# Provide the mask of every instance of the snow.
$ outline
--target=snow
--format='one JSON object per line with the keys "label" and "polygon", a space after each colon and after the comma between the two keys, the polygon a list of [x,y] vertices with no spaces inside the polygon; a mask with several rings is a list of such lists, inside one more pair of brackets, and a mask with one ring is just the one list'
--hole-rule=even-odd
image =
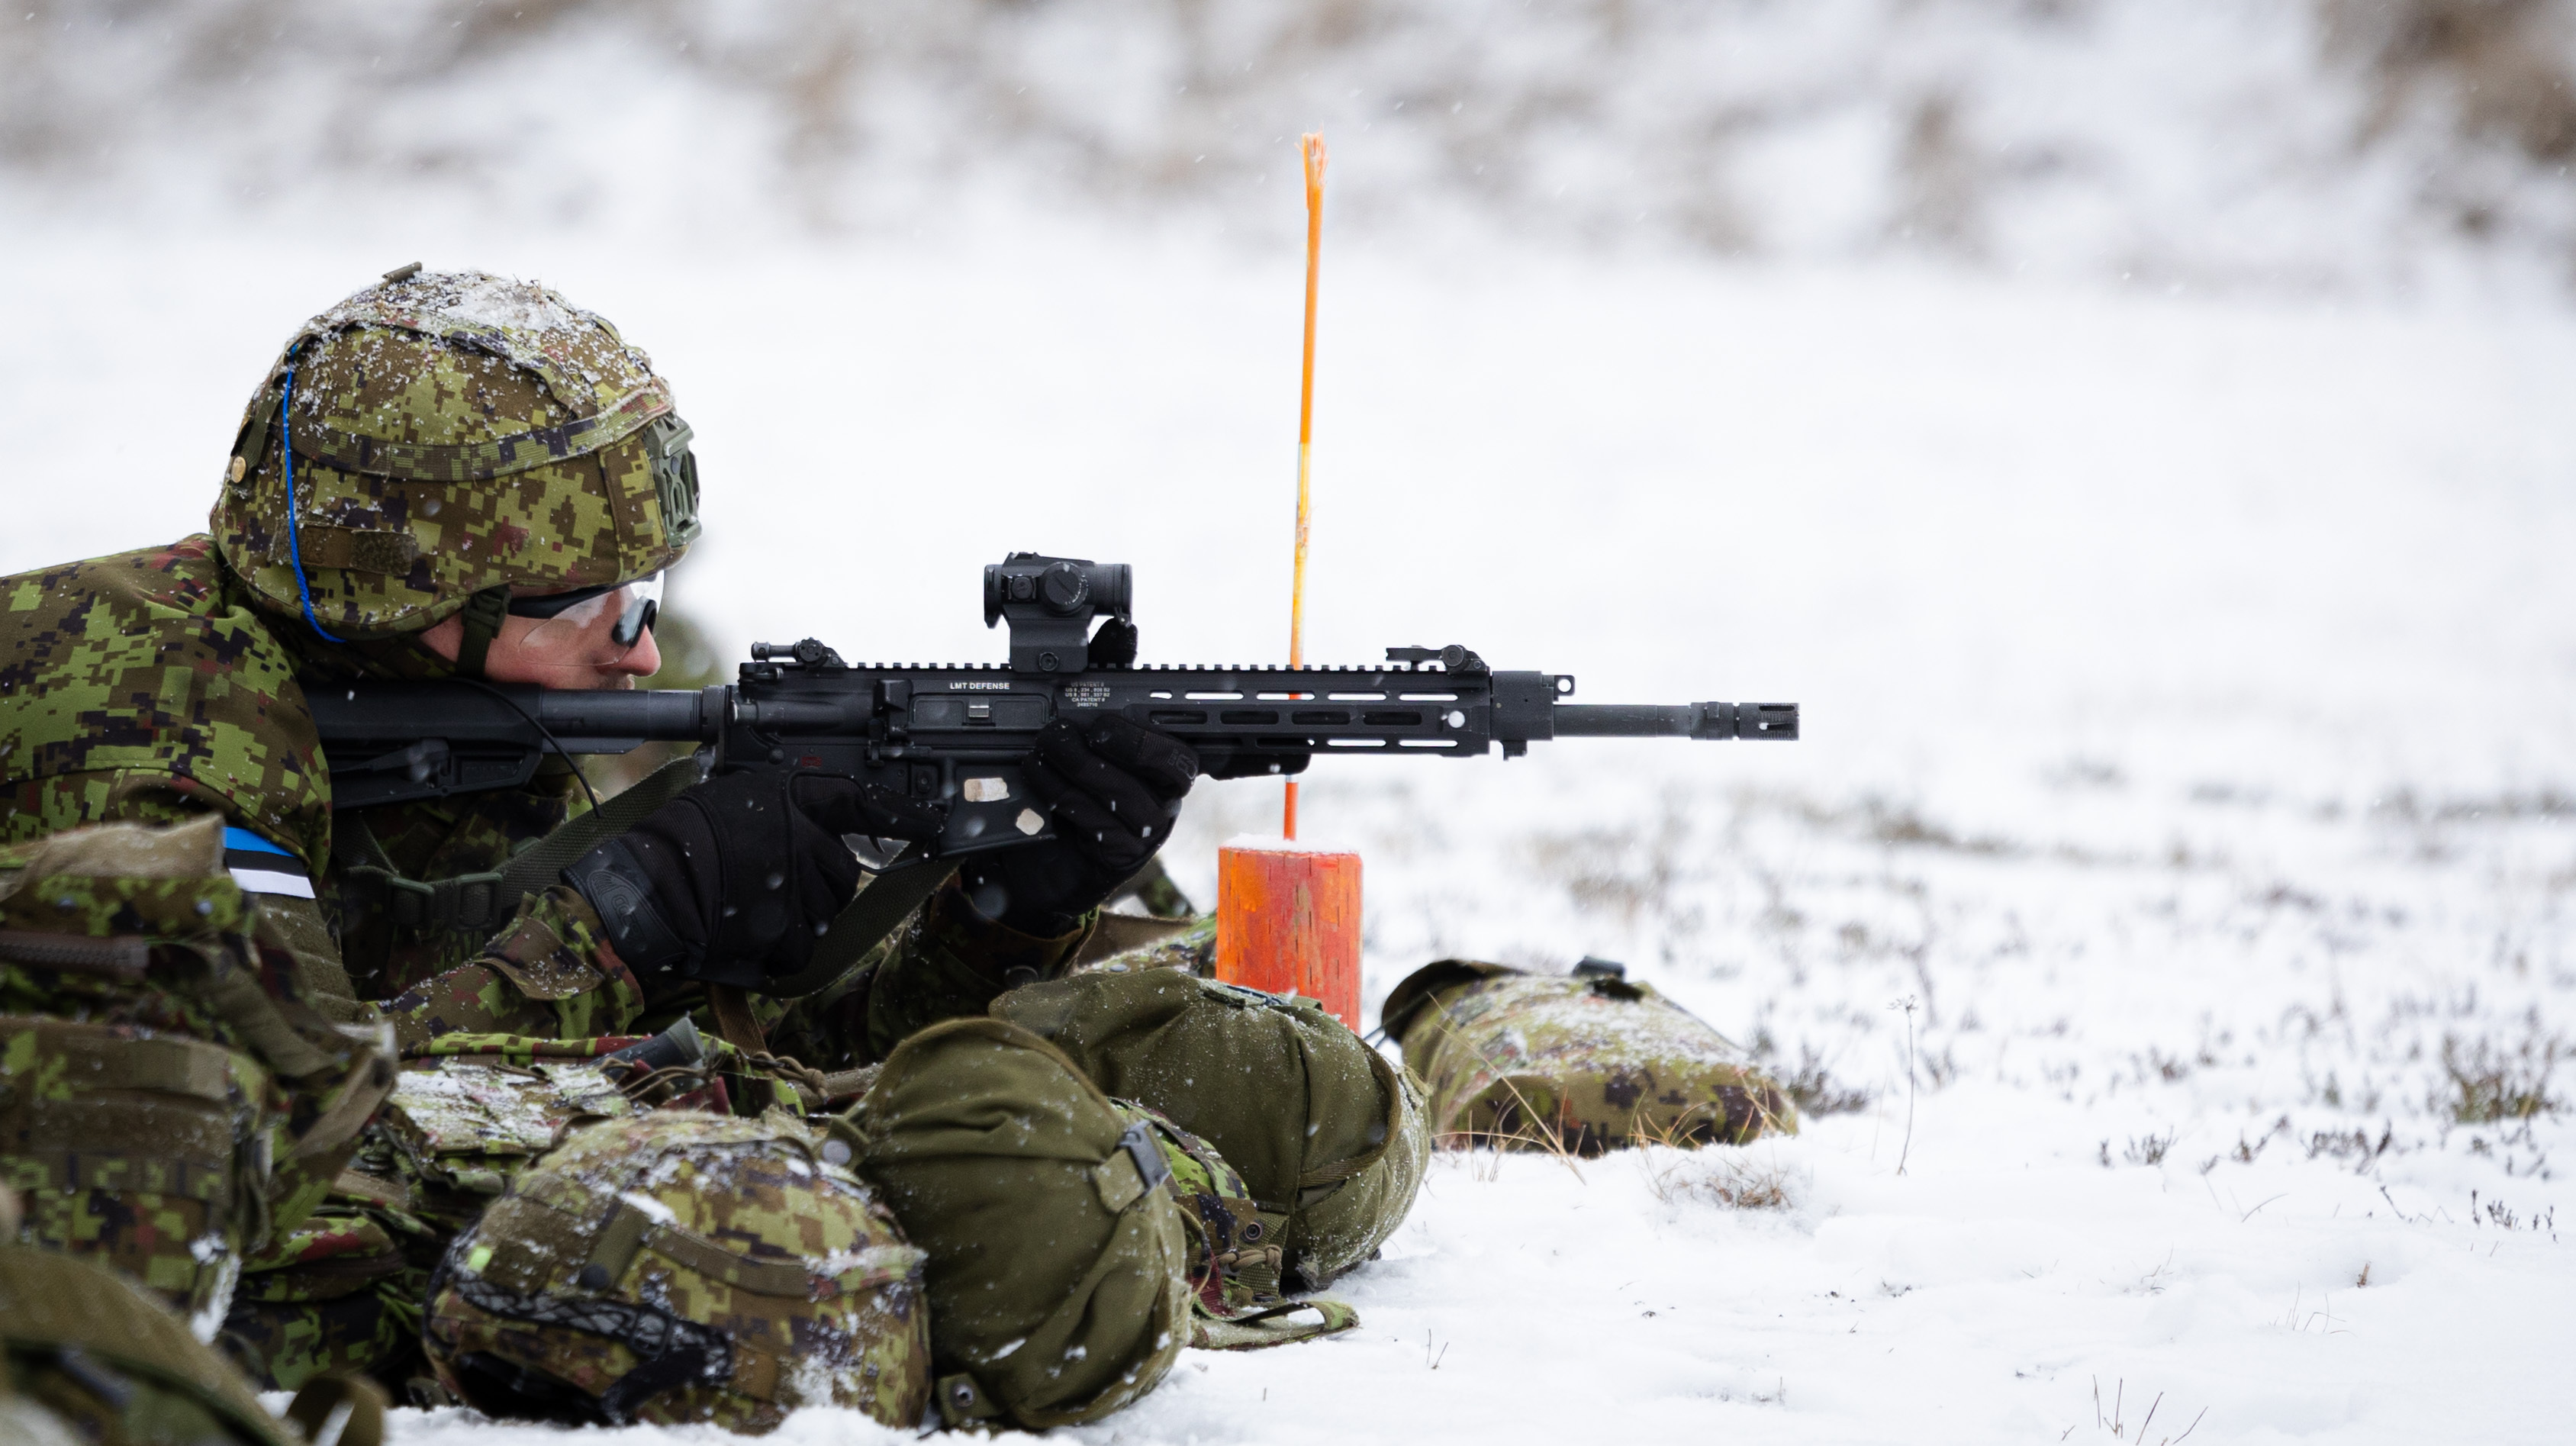
{"label": "snow", "polygon": [[[1388,645],[1467,643],[1496,665],[1576,673],[1580,701],[1799,700],[1797,744],[1559,740],[1514,763],[1321,759],[1303,782],[1300,830],[1364,853],[1368,1002],[1426,959],[1466,955],[1557,968],[1594,953],[1864,1106],[1744,1150],[1597,1159],[1443,1155],[1386,1256],[1338,1285],[1365,1323],[1345,1338],[1246,1355],[1191,1353],[1154,1396],[1073,1438],[1089,1442],[1740,1439],[1750,1441],[2545,1441],[2564,1437],[2576,1265],[2558,1239],[2569,1114],[2462,1121],[2462,1079],[2567,1100],[2576,975],[2567,908],[2576,877],[2575,318],[2559,306],[2071,284],[1859,260],[1755,265],[1557,251],[1430,227],[1327,238],[1306,656],[1366,662]],[[1287,249],[1024,212],[921,240],[530,226],[456,207],[410,228],[336,214],[331,228],[219,217],[181,231],[12,216],[0,226],[0,407],[15,476],[0,572],[158,542],[201,527],[245,399],[299,321],[405,260],[544,278],[650,351],[700,438],[708,540],[672,577],[673,598],[728,649],[816,634],[849,656],[992,658],[977,569],[1013,548],[1133,563],[1147,661],[1284,656],[1300,287]],[[1166,859],[1192,896],[1212,902],[1217,844],[1277,822],[1276,782],[1202,783]],[[397,1414],[397,1446],[538,1446],[562,1433],[447,1412]],[[898,1438],[845,1413],[807,1412],[775,1437],[790,1446]],[[1365,158],[1336,135],[1336,185]]]}
{"label": "snow", "polygon": [[828,235],[972,234],[1029,210],[1116,211],[1239,241],[1294,243],[1292,137],[1317,127],[1332,137],[1334,222],[1342,239],[1513,234],[1579,246],[1837,262],[1873,256],[1933,257],[1999,272],[2231,289],[2564,295],[2576,222],[2568,159],[2576,12],[2563,3],[2246,4],[2241,0],[1618,0],[1354,0],[1320,15],[1307,0],[818,6],[803,0],[674,5],[489,7],[480,0],[214,0],[173,11],[100,0],[51,0],[0,31],[13,85],[0,94],[0,191],[38,211],[190,227],[210,211],[256,215],[282,235],[363,218],[482,217],[491,231],[562,227],[728,243],[748,228]]}
{"label": "snow", "polygon": [[[2556,1237],[2566,1119],[2459,1124],[2443,1058],[2545,1061],[2570,1033],[2570,581],[2576,324],[2557,312],[2196,302],[1878,270],[1607,268],[1536,254],[1378,253],[1333,266],[1325,290],[1308,655],[1365,660],[1386,644],[1467,642],[1497,664],[1577,672],[1584,700],[1798,699],[1807,735],[1792,746],[1560,740],[1515,763],[1319,762],[1304,784],[1303,821],[1367,858],[1366,997],[1448,954],[1563,967],[1587,952],[1617,959],[1730,1034],[1873,1099],[1743,1155],[1789,1204],[1736,1210],[1694,1185],[1724,1157],[1442,1158],[1388,1257],[1342,1284],[1366,1322],[1351,1338],[1244,1356],[1193,1354],[1160,1391],[1082,1440],[1562,1440],[1714,1433],[1800,1441],[2111,1439],[2111,1417],[2215,1440],[2549,1439],[2576,1398],[2560,1365],[2576,1274]],[[882,245],[719,259],[497,237],[457,259],[544,275],[653,350],[702,440],[710,542],[672,579],[729,645],[815,633],[846,651],[983,658],[977,565],[1022,546],[1134,563],[1148,659],[1255,658],[1284,640],[1298,286],[1293,264],[1076,231],[955,252]],[[0,310],[15,337],[0,388],[25,479],[0,564],[14,570],[197,527],[239,402],[296,321],[389,263],[380,251],[20,234]],[[1201,784],[1167,858],[1194,897],[1212,899],[1215,845],[1275,820],[1276,783]],[[549,1441],[449,1413],[400,1417],[401,1443]],[[786,1439],[869,1439],[844,1418],[815,1415]]]}

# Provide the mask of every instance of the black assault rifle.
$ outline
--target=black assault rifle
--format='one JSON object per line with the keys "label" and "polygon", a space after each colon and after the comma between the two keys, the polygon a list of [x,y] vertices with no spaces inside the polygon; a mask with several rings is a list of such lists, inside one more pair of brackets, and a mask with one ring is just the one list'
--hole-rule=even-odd
{"label": "black assault rifle", "polygon": [[1565,702],[1576,686],[1572,675],[1494,670],[1467,648],[1389,648],[1384,665],[1136,665],[1129,566],[1017,553],[985,569],[985,623],[1009,623],[1008,664],[849,664],[819,641],[754,646],[737,684],[694,691],[563,691],[517,686],[364,682],[307,689],[329,767],[335,809],[356,809],[513,786],[529,781],[545,753],[624,753],[651,739],[709,745],[714,772],[780,767],[827,770],[951,804],[945,832],[922,856],[949,858],[1047,837],[1048,819],[1025,802],[1019,772],[1041,727],[1060,716],[1079,724],[1111,712],[1162,729],[1195,750],[1210,777],[1300,773],[1315,754],[1405,757],[1521,756],[1532,741],[1573,736],[1797,739],[1797,704],[1582,705]]}

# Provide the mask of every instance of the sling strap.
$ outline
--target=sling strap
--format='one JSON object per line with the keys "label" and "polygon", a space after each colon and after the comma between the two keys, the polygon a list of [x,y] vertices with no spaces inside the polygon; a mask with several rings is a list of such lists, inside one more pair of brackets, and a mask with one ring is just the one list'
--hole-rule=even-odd
{"label": "sling strap", "polygon": [[807,966],[796,973],[768,981],[760,992],[772,997],[792,998],[816,992],[837,980],[916,911],[954,871],[953,865],[941,860],[901,861],[865,880],[854,898],[834,919],[816,944]]}
{"label": "sling strap", "polygon": [[[704,777],[704,761],[695,755],[668,762],[642,781],[567,822],[517,853],[505,869],[428,882],[405,878],[395,869],[359,814],[335,818],[333,852],[343,877],[377,893],[382,907],[399,926],[453,931],[488,938],[516,916],[523,897],[552,886],[565,868],[634,825]],[[914,913],[953,872],[951,863],[900,856],[887,869],[869,876],[816,943],[805,969],[766,982],[758,992],[771,998],[795,998],[818,991],[837,980]]]}
{"label": "sling strap", "polygon": [[425,882],[406,878],[396,870],[359,814],[335,819],[333,849],[343,876],[379,894],[379,905],[399,926],[490,936],[516,916],[524,896],[549,888],[569,865],[644,818],[703,777],[703,763],[693,756],[673,760],[592,811],[578,815],[515,854],[505,869]]}
{"label": "sling strap", "polygon": [[473,593],[461,615],[462,629],[456,665],[459,675],[471,679],[484,679],[488,650],[499,632],[511,598],[509,584],[499,584]]}

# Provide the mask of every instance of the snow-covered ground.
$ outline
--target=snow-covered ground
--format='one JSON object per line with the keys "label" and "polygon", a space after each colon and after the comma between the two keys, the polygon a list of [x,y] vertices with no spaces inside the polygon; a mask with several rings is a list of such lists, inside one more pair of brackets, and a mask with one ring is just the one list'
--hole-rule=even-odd
{"label": "snow-covered ground", "polygon": [[[1807,736],[1794,746],[1559,742],[1518,763],[1319,762],[1306,791],[1306,828],[1367,855],[1369,997],[1444,954],[1554,965],[1612,956],[1857,1109],[1814,1117],[1797,1140],[1690,1156],[1443,1158],[1387,1257],[1344,1282],[1366,1324],[1343,1339],[1244,1356],[1192,1354],[1148,1401],[1075,1437],[1089,1441],[2104,1440],[2553,1441],[2569,1431],[2576,1257],[2558,1243],[2576,1021],[2576,579],[2576,321],[2563,312],[2310,306],[2042,287],[1895,269],[1732,269],[1476,251],[1402,253],[1386,243],[1327,256],[1309,657],[1367,659],[1389,644],[1467,642],[1497,664],[1577,673],[1583,700],[1798,699]],[[18,226],[0,238],[0,407],[13,478],[0,572],[167,539],[201,526],[244,395],[295,322],[381,270],[413,259],[542,275],[652,349],[700,436],[710,534],[677,594],[728,645],[817,634],[851,655],[988,658],[976,568],[1017,547],[1132,562],[1149,660],[1253,660],[1284,653],[1299,278],[1287,259],[1114,233],[990,228],[959,244],[710,250],[448,232],[386,245],[220,227],[168,241]],[[1204,901],[1217,841],[1271,821],[1274,784],[1203,785],[1170,861]],[[399,1417],[399,1446],[556,1441],[454,1412]],[[848,1417],[796,1419],[783,1443],[894,1439]],[[2548,1100],[2532,1119],[2474,1119],[2498,1097]],[[1779,1209],[1724,1204],[1741,1181],[1782,1187]]]}

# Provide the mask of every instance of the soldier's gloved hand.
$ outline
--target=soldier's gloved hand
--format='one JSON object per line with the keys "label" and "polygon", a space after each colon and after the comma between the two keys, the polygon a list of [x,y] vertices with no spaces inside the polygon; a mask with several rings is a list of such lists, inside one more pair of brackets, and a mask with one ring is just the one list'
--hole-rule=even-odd
{"label": "soldier's gloved hand", "polygon": [[735,773],[693,786],[564,872],[601,915],[618,955],[640,975],[671,968],[690,978],[758,989],[765,979],[804,967],[817,937],[854,895],[862,872],[842,835],[855,834],[919,841],[935,838],[945,822],[946,807],[830,773]]}
{"label": "soldier's gloved hand", "polygon": [[1114,716],[1101,718],[1081,730],[1061,719],[1041,730],[1023,776],[1033,801],[1047,813],[1054,835],[1044,841],[973,858],[960,869],[961,882],[976,911],[1021,932],[1046,938],[1061,934],[1144,866],[1168,839],[1182,800],[1199,773],[1193,750],[1162,732]]}

